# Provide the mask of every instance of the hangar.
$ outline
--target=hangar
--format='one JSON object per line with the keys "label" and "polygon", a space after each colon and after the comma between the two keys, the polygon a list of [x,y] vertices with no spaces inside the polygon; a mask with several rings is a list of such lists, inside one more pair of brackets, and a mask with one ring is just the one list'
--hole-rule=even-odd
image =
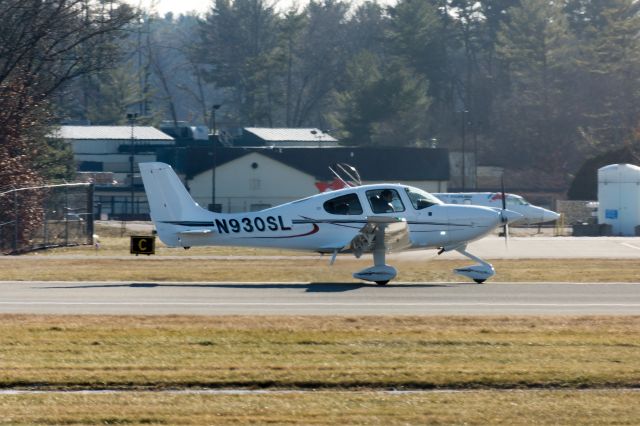
{"label": "hangar", "polygon": [[130,217],[146,218],[149,213],[142,185],[137,173],[137,162],[156,161],[156,150],[175,147],[174,138],[151,126],[103,126],[81,125],[63,125],[47,136],[65,140],[71,145],[78,168],[78,179],[85,181],[90,181],[96,184],[95,200],[96,204],[96,212],[107,217]]}
{"label": "hangar", "polygon": [[[408,184],[431,192],[446,191],[449,178],[448,150],[435,148],[405,148],[383,147],[378,148],[348,147],[330,148],[216,148],[215,153],[215,177],[213,173],[213,160],[210,150],[191,149],[180,153],[174,160],[177,171],[181,173],[191,194],[200,205],[223,212],[256,211],[332,189],[338,189],[340,184],[327,168],[332,164],[343,162],[356,166],[364,183],[398,182]],[[211,201],[215,196],[215,207]]]}

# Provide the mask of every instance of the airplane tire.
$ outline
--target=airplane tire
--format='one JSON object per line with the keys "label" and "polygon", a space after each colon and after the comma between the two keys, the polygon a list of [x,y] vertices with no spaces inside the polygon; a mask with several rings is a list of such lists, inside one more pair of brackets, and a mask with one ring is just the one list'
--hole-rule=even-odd
{"label": "airplane tire", "polygon": [[385,285],[391,280],[385,280],[383,281],[376,281],[375,280],[376,284],[381,285]]}
{"label": "airplane tire", "polygon": [[474,279],[475,282],[479,284],[481,284],[485,282],[487,280],[483,279]]}

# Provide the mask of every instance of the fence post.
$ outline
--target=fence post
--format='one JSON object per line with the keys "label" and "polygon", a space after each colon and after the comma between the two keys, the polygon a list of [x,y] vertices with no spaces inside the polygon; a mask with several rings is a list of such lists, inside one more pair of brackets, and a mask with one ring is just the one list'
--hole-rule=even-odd
{"label": "fence post", "polygon": [[63,218],[65,225],[65,246],[68,246],[69,222],[69,218],[68,195],[68,187],[64,186],[64,199]]}
{"label": "fence post", "polygon": [[47,196],[43,197],[43,247],[47,248],[48,242],[48,229],[47,224],[48,226],[47,219]]}
{"label": "fence post", "polygon": [[19,228],[19,219],[18,196],[18,191],[14,189],[14,230],[13,253],[17,253],[18,248]]}
{"label": "fence post", "polygon": [[87,223],[86,231],[88,235],[87,236],[87,244],[93,244],[94,224],[94,183],[90,183],[87,189],[87,197],[86,204],[87,213],[86,217]]}

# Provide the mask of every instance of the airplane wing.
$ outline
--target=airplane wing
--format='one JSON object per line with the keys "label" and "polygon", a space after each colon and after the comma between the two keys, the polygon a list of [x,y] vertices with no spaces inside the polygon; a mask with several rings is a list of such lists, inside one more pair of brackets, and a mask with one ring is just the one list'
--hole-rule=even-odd
{"label": "airplane wing", "polygon": [[358,259],[363,253],[381,250],[385,252],[397,251],[405,249],[411,246],[407,221],[403,218],[384,216],[372,216],[367,218],[367,223],[353,239],[347,247],[351,250]]}

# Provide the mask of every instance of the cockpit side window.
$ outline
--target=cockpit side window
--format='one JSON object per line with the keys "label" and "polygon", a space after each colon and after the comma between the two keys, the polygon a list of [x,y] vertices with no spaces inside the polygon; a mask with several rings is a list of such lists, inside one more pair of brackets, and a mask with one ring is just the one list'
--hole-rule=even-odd
{"label": "cockpit side window", "polygon": [[404,188],[413,206],[417,210],[421,210],[432,206],[438,204],[442,204],[442,202],[432,195],[424,191],[420,190],[416,188]]}
{"label": "cockpit side window", "polygon": [[374,190],[370,190],[366,192],[366,196],[370,203],[373,213],[377,214],[382,213],[397,212],[401,212],[405,210],[405,208],[396,190],[392,189],[378,189]]}
{"label": "cockpit side window", "polygon": [[510,205],[529,205],[530,203],[526,201],[523,197],[518,196],[514,196],[508,195],[507,198],[507,204]]}
{"label": "cockpit side window", "polygon": [[324,210],[328,213],[338,215],[360,215],[363,213],[363,209],[357,194],[353,193],[330,199],[323,204]]}

